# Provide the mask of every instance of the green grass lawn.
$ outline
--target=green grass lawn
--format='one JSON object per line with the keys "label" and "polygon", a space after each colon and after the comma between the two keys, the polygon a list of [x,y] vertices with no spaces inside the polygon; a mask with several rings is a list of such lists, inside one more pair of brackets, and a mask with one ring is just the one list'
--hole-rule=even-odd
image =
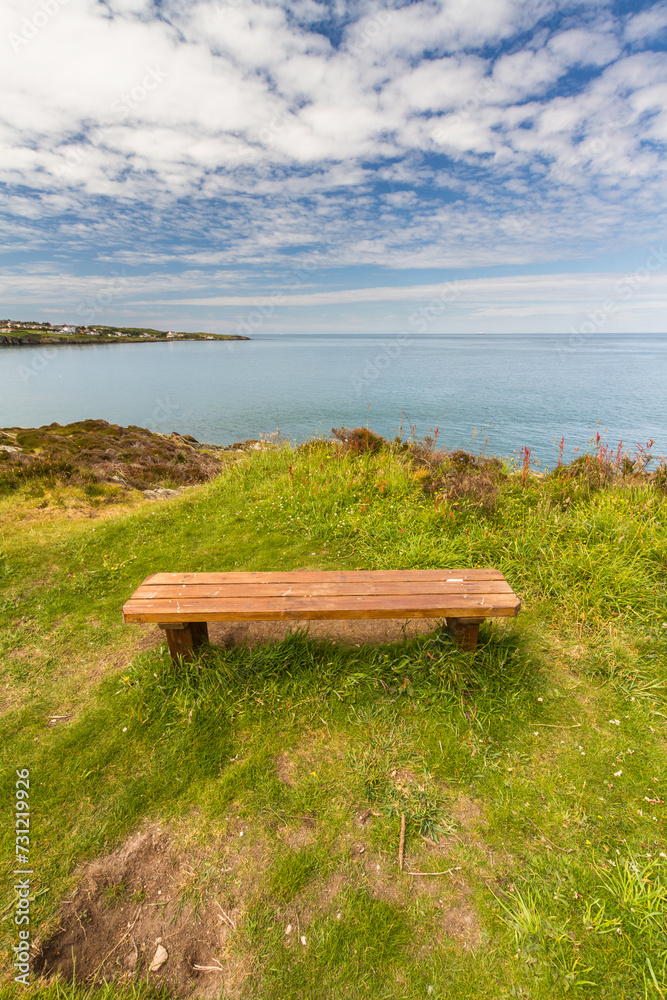
{"label": "green grass lawn", "polygon": [[[0,995],[55,998],[173,996],[268,998],[433,998],[664,998],[667,994],[667,843],[664,800],[667,781],[667,495],[659,475],[615,474],[595,459],[544,476],[505,471],[499,463],[450,457],[441,463],[429,450],[372,444],[367,451],[316,442],[245,455],[216,479],[164,503],[141,501],[133,508],[62,511],[32,503],[30,482],[2,501],[2,769],[3,958],[6,977]],[[154,629],[122,624],[120,607],[145,576],[155,571],[479,567],[500,569],[524,603],[519,618],[485,623],[475,654],[460,652],[439,625],[384,645],[324,641],[300,629],[270,644],[207,647],[195,662],[175,671]],[[32,933],[48,949],[57,932],[75,935],[76,984],[37,979],[26,989],[12,982],[14,833],[12,815],[16,769],[30,769]],[[159,935],[171,957],[160,971],[148,972]],[[91,972],[83,952],[105,934],[100,965]],[[407,829],[404,871],[397,863],[401,814]]]}

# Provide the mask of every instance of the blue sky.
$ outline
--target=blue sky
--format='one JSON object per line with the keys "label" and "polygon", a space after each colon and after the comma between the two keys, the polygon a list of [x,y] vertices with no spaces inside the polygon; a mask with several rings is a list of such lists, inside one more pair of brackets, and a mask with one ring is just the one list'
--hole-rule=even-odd
{"label": "blue sky", "polygon": [[0,316],[236,333],[331,332],[667,332],[667,245],[665,184],[667,128],[667,3],[553,2],[549,0],[442,0],[380,3],[351,0],[276,2],[159,0],[5,0],[0,13],[4,97],[0,111],[1,226]]}

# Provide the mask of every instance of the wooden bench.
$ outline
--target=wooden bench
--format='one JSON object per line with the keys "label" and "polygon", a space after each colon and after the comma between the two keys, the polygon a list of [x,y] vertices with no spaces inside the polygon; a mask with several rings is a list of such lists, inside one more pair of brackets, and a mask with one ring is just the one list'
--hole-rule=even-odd
{"label": "wooden bench", "polygon": [[517,615],[520,602],[501,573],[492,569],[469,570],[232,572],[226,573],[158,573],[146,578],[123,607],[124,622],[155,622],[165,631],[172,661],[191,658],[195,650],[208,640],[207,623],[216,621],[414,618],[444,618],[455,640],[465,649],[472,650],[476,647],[479,624],[488,617]]}

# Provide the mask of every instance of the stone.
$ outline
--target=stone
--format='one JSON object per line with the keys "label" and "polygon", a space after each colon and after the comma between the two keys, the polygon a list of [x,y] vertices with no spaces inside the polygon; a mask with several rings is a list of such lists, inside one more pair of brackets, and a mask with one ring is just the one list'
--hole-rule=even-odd
{"label": "stone", "polygon": [[151,972],[159,970],[165,963],[168,959],[169,956],[167,951],[162,944],[158,946],[149,969]]}
{"label": "stone", "polygon": [[163,500],[179,496],[180,494],[179,490],[175,490],[164,488],[158,488],[153,490],[143,490],[143,495],[150,499]]}

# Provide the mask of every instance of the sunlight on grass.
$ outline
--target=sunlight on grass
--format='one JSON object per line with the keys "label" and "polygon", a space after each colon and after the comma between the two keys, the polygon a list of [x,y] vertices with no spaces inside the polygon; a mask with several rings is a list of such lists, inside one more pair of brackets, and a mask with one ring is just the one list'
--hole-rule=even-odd
{"label": "sunlight on grass", "polygon": [[[46,941],[64,919],[60,901],[76,898],[83,864],[110,857],[142,829],[168,838],[138,876],[122,859],[92,894],[102,921],[161,911],[148,875],[165,860],[173,927],[193,925],[219,943],[195,961],[173,952],[163,974],[172,996],[199,995],[194,966],[213,984],[218,962],[239,997],[533,998],[583,994],[610,1000],[665,997],[667,965],[664,810],[667,631],[667,499],[659,482],[632,473],[602,477],[600,462],[540,477],[399,442],[360,450],[318,441],[293,449],[286,446],[246,456],[219,477],[173,501],[85,519],[53,517],[36,531],[30,520],[4,531],[2,557],[2,753],[5,801],[11,801],[15,767],[30,768],[33,809],[34,922]],[[493,566],[501,570],[524,603],[518,619],[484,623],[474,655],[460,651],[436,621],[421,634],[381,645],[320,641],[299,627],[273,643],[206,646],[194,661],[175,670],[157,632],[121,623],[120,607],[145,576],[156,571],[304,568],[413,568]],[[53,1000],[142,1000],[162,973],[147,973],[153,937],[127,985],[35,985],[23,994]],[[6,970],[13,941],[8,895],[1,939]],[[400,816],[406,816],[406,867],[397,868]],[[189,987],[177,986],[168,971],[181,961]],[[3,857],[13,856],[13,831],[3,828]],[[120,951],[103,973],[121,975]]]}

